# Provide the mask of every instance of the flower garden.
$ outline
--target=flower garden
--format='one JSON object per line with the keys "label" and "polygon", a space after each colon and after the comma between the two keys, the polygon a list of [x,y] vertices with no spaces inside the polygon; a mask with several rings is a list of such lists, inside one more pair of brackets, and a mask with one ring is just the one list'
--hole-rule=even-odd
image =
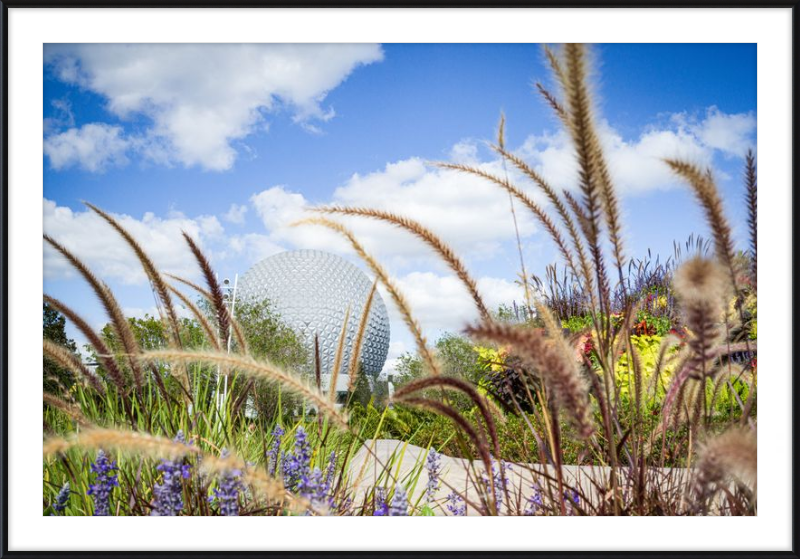
{"label": "flower garden", "polygon": [[[353,374],[344,405],[313,376],[314,356],[307,355],[298,337],[268,305],[245,307],[232,315],[210,261],[188,234],[182,239],[205,279],[202,285],[161,272],[129,231],[103,209],[88,205],[136,254],[158,298],[161,316],[132,319],[106,284],[56,238],[44,238],[90,286],[108,316],[108,324],[98,333],[70,303],[44,295],[45,311],[45,340],[43,514],[48,516],[303,515],[405,516],[522,515],[756,515],[757,336],[756,163],[752,152],[746,160],[741,198],[747,206],[750,246],[736,247],[724,205],[743,202],[723,200],[711,171],[679,158],[662,161],[693,194],[706,219],[706,238],[677,239],[670,258],[637,257],[627,253],[618,198],[597,131],[583,45],[545,50],[559,91],[538,87],[572,142],[580,172],[578,192],[563,191],[506,148],[502,122],[493,149],[528,181],[524,185],[469,165],[442,163],[441,168],[481,178],[509,196],[520,212],[530,212],[561,257],[541,277],[520,273],[525,299],[490,310],[462,259],[434,232],[407,216],[376,210],[331,206],[315,208],[298,227],[312,227],[346,240],[398,309],[417,347],[399,359],[391,394],[385,381],[369,382],[365,375]],[[481,320],[430,342],[396,282],[337,218],[343,216],[386,222],[426,243],[461,281],[474,302]],[[94,366],[90,367],[62,333],[66,321],[88,338]],[[396,441],[387,452],[378,452],[380,441]],[[186,307],[192,318],[179,317],[175,305]],[[528,193],[536,190],[548,203],[542,205]]]}

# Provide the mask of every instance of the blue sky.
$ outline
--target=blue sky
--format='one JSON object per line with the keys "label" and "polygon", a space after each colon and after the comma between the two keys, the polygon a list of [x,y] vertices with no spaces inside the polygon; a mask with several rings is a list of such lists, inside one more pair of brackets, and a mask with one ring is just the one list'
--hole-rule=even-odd
{"label": "blue sky", "polygon": [[[575,174],[569,147],[556,119],[531,87],[538,80],[555,90],[539,45],[389,45],[49,45],[44,49],[44,183],[45,229],[86,260],[115,290],[131,316],[153,311],[154,300],[131,253],[80,202],[85,199],[120,217],[162,268],[197,279],[192,260],[177,236],[183,228],[199,240],[223,276],[242,273],[256,261],[278,251],[298,247],[326,249],[353,258],[345,244],[316,228],[289,229],[307,206],[331,202],[387,208],[422,221],[461,251],[491,305],[520,297],[514,282],[517,265],[506,196],[482,182],[425,165],[431,161],[461,161],[497,172],[503,169],[485,143],[493,140],[501,110],[507,116],[507,145],[561,188],[575,188]],[[739,239],[743,240],[742,154],[756,143],[756,45],[645,45],[605,44],[592,49],[599,125],[626,218],[625,240],[630,256],[639,257],[649,248],[668,257],[673,243],[707,230],[686,188],[671,177],[658,158],[679,156],[714,167]],[[346,220],[396,277],[432,338],[476,316],[467,295],[423,246],[403,233],[376,223]],[[103,312],[82,283],[55,254],[45,249],[45,291],[73,305],[98,326],[104,323]],[[557,258],[545,235],[527,215],[520,216],[527,267],[537,273]],[[405,329],[393,315],[392,357],[411,347]],[[512,177],[533,194],[533,187],[512,173]]]}

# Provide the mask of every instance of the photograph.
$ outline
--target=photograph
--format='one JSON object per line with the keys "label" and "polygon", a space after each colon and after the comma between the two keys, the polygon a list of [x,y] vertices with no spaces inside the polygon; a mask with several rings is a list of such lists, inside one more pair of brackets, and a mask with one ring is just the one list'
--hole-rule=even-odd
{"label": "photograph", "polygon": [[754,43],[69,43],[44,43],[42,52],[43,516],[758,516],[757,371],[758,45]]}

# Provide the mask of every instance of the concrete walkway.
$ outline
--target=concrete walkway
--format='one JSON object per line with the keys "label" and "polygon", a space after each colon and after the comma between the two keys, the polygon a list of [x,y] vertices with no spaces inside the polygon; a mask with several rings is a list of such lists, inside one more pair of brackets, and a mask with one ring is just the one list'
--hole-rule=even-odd
{"label": "concrete walkway", "polygon": [[[425,494],[428,481],[428,474],[425,465],[428,450],[398,440],[381,439],[368,441],[353,457],[349,470],[354,489],[355,502],[359,503],[374,486],[392,486],[394,482],[388,481],[387,470],[391,473],[391,478],[397,479],[409,488],[409,501],[422,507],[427,501]],[[448,514],[445,509],[447,497],[454,490],[469,501],[479,504],[478,493],[474,482],[486,472],[482,462],[441,455],[440,487],[430,505],[436,515]],[[508,495],[507,504],[511,506],[502,510],[507,514],[522,514],[531,497],[535,495],[535,487],[547,487],[547,478],[555,479],[556,472],[554,468],[537,464],[512,464],[506,470]],[[602,497],[596,486],[606,487],[610,467],[564,465],[563,470],[563,484],[567,487],[578,491],[584,504],[600,504]],[[686,469],[659,469],[653,468],[647,471],[648,483],[658,484],[666,491],[674,491],[677,499],[685,489]],[[467,515],[478,515],[479,511],[471,506],[467,506]],[[620,468],[621,476],[627,475],[627,468]]]}

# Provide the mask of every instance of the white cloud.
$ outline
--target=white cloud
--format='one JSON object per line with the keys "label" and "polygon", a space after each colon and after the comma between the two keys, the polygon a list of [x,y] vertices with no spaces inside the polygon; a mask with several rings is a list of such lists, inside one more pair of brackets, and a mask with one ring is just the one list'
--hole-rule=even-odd
{"label": "white cloud", "polygon": [[[67,207],[58,206],[55,202],[44,199],[44,231],[77,255],[103,279],[115,279],[127,284],[146,285],[146,277],[133,251],[126,243],[105,221],[91,210],[76,212]],[[199,271],[195,260],[182,236],[184,230],[202,246],[211,239],[220,239],[225,233],[216,217],[204,216],[189,218],[178,212],[174,212],[164,219],[147,212],[141,219],[126,215],[112,214],[131,234],[149,255],[160,270],[192,278],[198,277]],[[75,275],[68,263],[46,243],[44,253],[44,277],[51,279]]]}
{"label": "white cloud", "polygon": [[68,100],[62,99],[55,99],[51,101],[51,106],[55,109],[54,116],[45,118],[43,122],[44,130],[45,135],[49,135],[58,130],[67,127],[73,127],[75,124],[75,120],[71,105]]}
{"label": "white cloud", "polygon": [[[407,300],[412,312],[426,332],[437,331],[460,332],[468,324],[478,319],[479,314],[474,302],[461,281],[453,275],[440,275],[430,272],[413,272],[396,278],[399,288]],[[495,309],[501,304],[510,304],[514,301],[520,302],[524,299],[521,287],[509,280],[491,277],[477,278],[478,290],[488,308]],[[400,315],[386,292],[381,288],[382,295],[392,318],[392,328],[405,328]]]}
{"label": "white cloud", "polygon": [[231,223],[240,225],[244,223],[245,219],[245,214],[247,213],[248,207],[245,205],[240,205],[233,203],[227,213],[223,216],[225,220]]}
{"label": "white cloud", "polygon": [[[636,139],[626,140],[604,121],[599,126],[599,133],[606,152],[610,172],[621,194],[634,194],[656,189],[667,189],[680,183],[663,162],[664,158],[683,158],[702,165],[712,165],[716,152],[726,157],[743,156],[747,149],[755,144],[756,119],[753,113],[726,114],[713,107],[706,112],[704,119],[700,119],[683,114],[673,115],[666,126],[646,128]],[[529,162],[553,185],[561,188],[574,189],[577,185],[577,166],[573,150],[566,132],[529,137],[519,149],[518,154]]]}
{"label": "white cloud", "polygon": [[326,121],[334,116],[333,108],[322,106],[327,93],[341,84],[356,67],[381,60],[384,54],[377,44],[138,44],[132,45],[112,44],[108,45],[47,45],[44,58],[60,80],[92,91],[106,98],[108,111],[124,120],[142,114],[153,122],[147,133],[136,141],[137,149],[158,163],[175,163],[217,171],[231,168],[237,155],[232,142],[243,139],[264,124],[264,114],[284,109],[291,111],[295,121],[313,128],[313,121]]}
{"label": "white cloud", "polygon": [[91,172],[103,172],[107,167],[126,164],[128,160],[125,154],[129,147],[129,141],[123,137],[122,127],[98,123],[86,124],[79,128],[71,128],[61,133],[50,135],[44,139],[44,152],[49,158],[51,166],[56,170],[76,166]]}
{"label": "white cloud", "polygon": [[239,235],[232,237],[229,241],[229,248],[236,256],[244,256],[247,262],[252,263],[258,262],[279,252],[286,250],[284,247],[271,240],[269,235],[250,233],[243,235]]}
{"label": "white cloud", "polygon": [[[342,205],[363,206],[390,211],[413,218],[429,228],[460,252],[477,257],[493,255],[499,243],[514,237],[514,228],[509,216],[509,198],[500,188],[483,179],[455,171],[427,167],[420,159],[412,158],[387,165],[384,169],[364,176],[354,175],[346,184],[335,191],[333,201]],[[394,228],[376,223],[369,232],[376,236],[370,243],[378,250],[390,250],[397,254],[417,255],[426,251],[421,242]],[[520,231],[524,237],[534,232],[533,220],[526,214],[520,216]],[[503,175],[498,161],[476,164],[489,172]]]}
{"label": "white cloud", "polygon": [[707,110],[705,119],[699,123],[695,123],[691,128],[708,147],[719,150],[727,155],[744,157],[749,148],[754,148],[753,137],[756,131],[757,122],[754,113],[727,114],[723,113],[716,107],[712,107]]}
{"label": "white cloud", "polygon": [[[501,243],[514,237],[514,228],[510,216],[509,198],[502,190],[484,180],[452,171],[428,167],[419,159],[413,158],[386,165],[385,169],[365,175],[354,175],[342,186],[336,189],[329,203],[383,209],[411,217],[429,228],[457,251],[474,259],[494,257]],[[251,202],[267,231],[269,239],[276,244],[298,248],[314,248],[339,253],[352,253],[348,243],[337,234],[317,226],[289,227],[293,223],[314,214],[307,211],[313,205],[305,197],[282,186],[275,186],[251,197]],[[366,218],[333,216],[352,230],[366,249],[392,268],[406,268],[412,265],[441,267],[440,261],[426,245],[409,233],[385,223]],[[526,213],[519,213],[521,235],[528,236],[534,231],[532,218]],[[491,172],[499,172],[499,162],[477,164]]]}
{"label": "white cloud", "polygon": [[307,203],[303,195],[289,191],[283,186],[275,186],[252,196],[250,200],[266,228],[271,231],[280,229],[301,218]]}

